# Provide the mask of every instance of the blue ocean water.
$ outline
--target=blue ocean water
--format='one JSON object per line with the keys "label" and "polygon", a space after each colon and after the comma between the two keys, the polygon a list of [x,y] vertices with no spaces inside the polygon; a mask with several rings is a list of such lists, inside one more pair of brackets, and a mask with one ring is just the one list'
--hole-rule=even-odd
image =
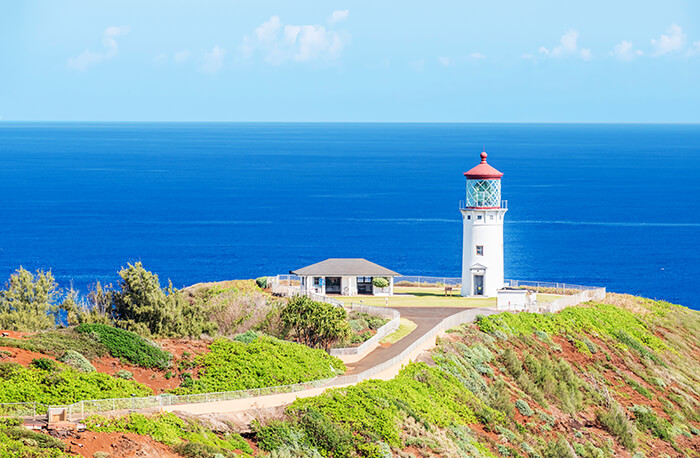
{"label": "blue ocean water", "polygon": [[510,201],[505,226],[505,277],[606,286],[609,290],[660,298],[699,309],[696,284],[700,274],[700,125],[518,124],[158,124],[0,123],[0,278],[5,279],[21,264],[26,268],[51,268],[63,288],[71,283],[83,292],[96,280],[116,283],[118,268],[136,260],[178,286],[199,282],[282,273],[330,257],[365,257],[406,275],[460,276],[462,221],[457,207],[465,192],[464,172],[478,163],[483,144],[489,154],[489,163],[503,172],[503,198]]}

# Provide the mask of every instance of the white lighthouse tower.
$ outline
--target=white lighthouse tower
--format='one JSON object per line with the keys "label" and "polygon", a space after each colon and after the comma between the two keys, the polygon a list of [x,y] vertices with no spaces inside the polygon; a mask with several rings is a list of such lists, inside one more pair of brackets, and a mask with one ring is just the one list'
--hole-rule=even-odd
{"label": "white lighthouse tower", "polygon": [[467,180],[466,187],[466,203],[460,207],[463,219],[462,296],[483,296],[496,297],[498,289],[504,286],[503,219],[507,209],[507,201],[501,201],[501,178],[504,174],[487,164],[487,152],[481,152],[481,163],[464,174]]}

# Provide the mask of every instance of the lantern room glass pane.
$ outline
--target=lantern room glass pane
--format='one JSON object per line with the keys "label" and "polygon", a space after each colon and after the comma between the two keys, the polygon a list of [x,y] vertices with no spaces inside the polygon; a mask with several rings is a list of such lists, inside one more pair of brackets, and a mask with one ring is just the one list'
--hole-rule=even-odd
{"label": "lantern room glass pane", "polygon": [[499,208],[501,203],[501,195],[500,180],[467,180],[467,184],[466,207],[494,207]]}

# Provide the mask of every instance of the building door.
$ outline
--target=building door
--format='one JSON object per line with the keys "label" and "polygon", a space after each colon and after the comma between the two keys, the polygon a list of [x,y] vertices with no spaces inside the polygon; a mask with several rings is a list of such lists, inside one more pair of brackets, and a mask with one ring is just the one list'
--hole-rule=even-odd
{"label": "building door", "polygon": [[341,277],[326,277],[326,294],[341,294]]}
{"label": "building door", "polygon": [[365,294],[369,295],[373,294],[372,277],[357,277],[357,286],[358,294]]}
{"label": "building door", "polygon": [[483,275],[475,275],[473,276],[474,282],[474,295],[483,295],[484,293],[483,289],[484,277]]}

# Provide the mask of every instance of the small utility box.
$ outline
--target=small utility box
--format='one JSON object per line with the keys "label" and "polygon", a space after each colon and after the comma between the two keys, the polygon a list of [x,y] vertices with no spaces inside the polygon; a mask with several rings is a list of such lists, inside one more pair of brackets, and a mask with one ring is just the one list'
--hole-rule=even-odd
{"label": "small utility box", "polygon": [[537,294],[535,291],[526,289],[519,288],[505,287],[497,291],[497,306],[498,310],[509,311],[520,311],[533,308],[537,305]]}

